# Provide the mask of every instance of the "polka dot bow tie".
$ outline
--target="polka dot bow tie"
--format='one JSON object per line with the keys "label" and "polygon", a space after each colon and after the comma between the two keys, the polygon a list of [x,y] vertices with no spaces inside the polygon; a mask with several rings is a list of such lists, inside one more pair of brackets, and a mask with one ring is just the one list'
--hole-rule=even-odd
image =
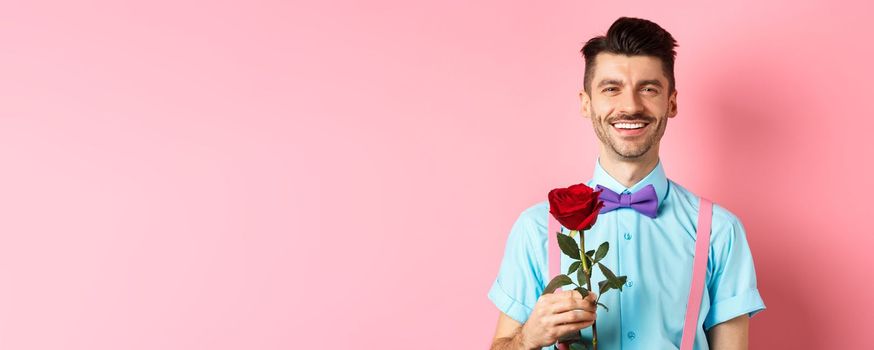
{"label": "polka dot bow tie", "polygon": [[601,214],[620,208],[631,208],[651,218],[657,217],[658,203],[658,199],[654,187],[650,184],[636,192],[631,194],[619,194],[601,185],[597,185],[595,189],[602,190],[598,198],[604,202],[604,206],[600,211]]}

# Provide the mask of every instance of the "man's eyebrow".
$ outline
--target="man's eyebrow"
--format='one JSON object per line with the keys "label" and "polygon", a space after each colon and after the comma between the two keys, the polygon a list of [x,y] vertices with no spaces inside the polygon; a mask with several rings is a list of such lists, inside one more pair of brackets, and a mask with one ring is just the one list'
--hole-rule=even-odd
{"label": "man's eyebrow", "polygon": [[620,80],[612,79],[603,79],[605,80],[601,80],[598,84],[597,87],[601,87],[607,85],[613,85],[624,86],[624,82]]}
{"label": "man's eyebrow", "polygon": [[639,86],[646,85],[654,85],[659,87],[663,87],[662,83],[658,80],[654,79],[649,79],[651,80],[643,80],[638,83]]}
{"label": "man's eyebrow", "polygon": [[[597,87],[601,87],[607,85],[614,85],[623,86],[625,85],[623,81],[615,79],[604,79],[598,83]],[[638,82],[637,86],[650,85],[654,85],[660,87],[664,87],[660,80],[654,79],[641,80],[643,81]]]}

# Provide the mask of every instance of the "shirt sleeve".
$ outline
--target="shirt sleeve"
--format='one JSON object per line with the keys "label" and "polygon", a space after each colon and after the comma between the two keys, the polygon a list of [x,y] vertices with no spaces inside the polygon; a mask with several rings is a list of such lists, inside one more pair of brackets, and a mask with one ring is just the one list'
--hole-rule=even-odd
{"label": "shirt sleeve", "polygon": [[765,306],[757,288],[756,275],[752,256],[743,225],[737,217],[728,211],[714,204],[711,249],[708,267],[710,274],[708,281],[708,290],[711,303],[709,311],[704,323],[705,330],[736,317],[745,314],[752,316],[764,310]]}
{"label": "shirt sleeve", "polygon": [[535,248],[540,247],[538,236],[540,224],[535,218],[537,206],[536,205],[522,212],[513,225],[507,239],[503,257],[498,274],[488,294],[489,299],[495,304],[498,309],[520,323],[525,323],[529,317],[532,310],[543,289],[541,266],[544,253]]}

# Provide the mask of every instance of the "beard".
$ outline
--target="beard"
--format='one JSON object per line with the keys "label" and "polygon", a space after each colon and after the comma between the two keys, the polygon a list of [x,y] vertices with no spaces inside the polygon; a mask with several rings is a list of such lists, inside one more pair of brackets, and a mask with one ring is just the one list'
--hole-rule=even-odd
{"label": "beard", "polygon": [[[592,118],[593,124],[593,128],[600,141],[623,159],[633,159],[638,158],[646,154],[654,145],[658,144],[665,131],[667,122],[667,114],[661,118],[655,118],[640,114],[634,115],[624,115],[608,120],[604,117],[596,118]],[[610,124],[620,121],[636,122],[634,121],[649,123],[646,127],[648,129],[646,134],[638,136],[634,141],[625,140],[612,131],[613,126]]]}

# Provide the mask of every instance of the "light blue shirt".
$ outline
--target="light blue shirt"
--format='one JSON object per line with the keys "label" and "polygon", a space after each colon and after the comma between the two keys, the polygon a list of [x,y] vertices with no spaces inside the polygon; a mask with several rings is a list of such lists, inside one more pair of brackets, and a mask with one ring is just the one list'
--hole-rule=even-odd
{"label": "light blue shirt", "polygon": [[[586,184],[593,188],[600,184],[617,193],[633,193],[650,184],[654,186],[659,199],[658,217],[650,218],[630,208],[621,208],[599,215],[597,222],[590,230],[584,232],[586,250],[596,249],[603,241],[609,242],[609,252],[602,262],[618,275],[627,275],[627,282],[622,291],[610,290],[599,299],[610,311],[599,306],[597,320],[599,347],[606,349],[678,349],[681,340],[694,256],[699,197],[666,177],[661,162],[642,180],[628,189],[608,174],[596,159],[593,178]],[[711,239],[703,299],[699,314],[694,349],[709,349],[704,330],[743,314],[754,315],[766,308],[757,288],[754,264],[744,228],[736,216],[715,203],[713,209]],[[526,321],[542,291],[553,276],[548,276],[547,249],[548,201],[544,199],[523,211],[510,230],[498,275],[487,295],[500,310],[522,324]],[[597,294],[597,282],[605,279],[599,269],[593,269],[592,288]],[[561,253],[561,273],[566,273],[572,260]],[[591,327],[581,330],[583,338],[590,340],[592,336]]]}

